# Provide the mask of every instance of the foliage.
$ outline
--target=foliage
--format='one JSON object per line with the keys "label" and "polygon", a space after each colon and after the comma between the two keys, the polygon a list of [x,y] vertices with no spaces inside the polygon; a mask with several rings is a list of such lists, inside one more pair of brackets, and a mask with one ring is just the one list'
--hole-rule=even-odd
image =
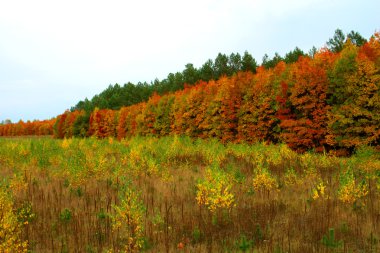
{"label": "foliage", "polygon": [[197,192],[196,199],[199,206],[205,206],[213,213],[220,209],[229,210],[233,207],[234,201],[234,195],[231,193],[232,183],[228,175],[219,170],[211,169],[207,169],[206,174],[206,178],[197,184]]}
{"label": "foliage", "polygon": [[313,190],[312,196],[313,200],[316,200],[320,198],[324,198],[325,196],[325,191],[326,187],[324,183],[323,182],[322,180],[321,182],[319,182]]}
{"label": "foliage", "polygon": [[354,175],[352,170],[347,170],[347,172],[342,175],[340,180],[339,199],[343,202],[349,204],[353,204],[355,203],[367,195],[368,195],[368,186],[365,181],[358,182],[355,179]]}
{"label": "foliage", "polygon": [[273,178],[269,171],[266,169],[261,167],[257,167],[255,171],[255,175],[253,179],[253,187],[255,191],[255,192],[259,193],[263,195],[268,195],[272,192],[277,190],[278,186],[278,185],[275,178]]}
{"label": "foliage", "polygon": [[143,219],[144,213],[144,209],[143,205],[139,199],[139,195],[131,189],[128,188],[123,190],[122,196],[120,198],[121,203],[114,206],[115,212],[114,216],[112,217],[113,221],[113,228],[119,230],[124,244],[123,248],[123,252],[139,252],[143,245],[144,228]]}
{"label": "foliage", "polygon": [[18,219],[17,215],[14,210],[14,204],[9,192],[6,191],[3,186],[0,186],[0,252],[27,252],[28,241],[23,241],[21,237],[22,233],[22,226],[23,224],[27,225],[27,221],[21,222]]}
{"label": "foliage", "polygon": [[110,137],[114,137],[116,134],[116,122],[115,111],[106,109],[100,110],[96,107],[95,109],[91,114],[89,122],[89,135],[92,136],[99,138]]}
{"label": "foliage", "polygon": [[291,76],[293,85],[290,89],[290,106],[294,114],[290,117],[285,118],[280,125],[283,130],[280,137],[292,148],[301,151],[305,151],[311,149],[315,149],[322,152],[325,143],[327,115],[326,115],[329,110],[326,100],[327,90],[328,85],[326,73],[321,62],[313,61],[307,57],[301,57],[293,67]]}
{"label": "foliage", "polygon": [[45,120],[39,121],[40,120],[29,121],[25,122],[21,120],[19,122],[15,123],[4,124],[0,124],[0,136],[27,136],[38,135],[36,136],[52,135],[55,122],[59,119],[54,119],[49,120]]}
{"label": "foliage", "polygon": [[330,145],[351,150],[362,145],[378,145],[380,136],[380,119],[377,111],[380,111],[380,76],[378,73],[379,69],[374,62],[364,55],[361,55],[358,48],[349,42],[347,42],[339,57],[336,61],[330,76],[331,84],[329,87],[330,104],[333,108],[328,113],[328,131],[327,140]]}

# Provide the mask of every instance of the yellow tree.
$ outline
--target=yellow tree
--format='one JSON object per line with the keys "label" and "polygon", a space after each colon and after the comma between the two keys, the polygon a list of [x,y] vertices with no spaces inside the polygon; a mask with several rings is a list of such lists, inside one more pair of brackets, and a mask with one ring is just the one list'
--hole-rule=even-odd
{"label": "yellow tree", "polygon": [[379,70],[374,61],[364,54],[359,54],[359,49],[349,41],[348,41],[336,62],[331,75],[330,94],[329,102],[332,107],[331,111],[328,115],[328,131],[327,140],[329,144],[341,149],[351,152],[356,147],[362,145],[378,145],[380,138],[380,104],[380,79]]}

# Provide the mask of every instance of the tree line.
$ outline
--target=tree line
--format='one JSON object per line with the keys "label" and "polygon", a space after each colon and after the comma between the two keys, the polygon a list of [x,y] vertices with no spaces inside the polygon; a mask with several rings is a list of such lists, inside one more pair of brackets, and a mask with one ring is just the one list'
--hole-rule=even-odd
{"label": "tree line", "polygon": [[[231,76],[240,71],[250,71],[255,73],[258,66],[257,61],[253,58],[251,54],[245,51],[243,55],[236,53],[232,53],[229,55],[219,53],[214,60],[209,59],[198,69],[191,63],[186,64],[184,71],[173,73],[169,73],[167,77],[161,81],[157,79],[149,83],[145,82],[139,82],[136,84],[129,82],[122,86],[118,84],[110,85],[102,92],[91,99],[84,99],[71,108],[71,111],[82,110],[89,112],[93,111],[96,107],[100,109],[109,109],[118,110],[124,106],[129,106],[141,102],[146,101],[155,93],[161,95],[183,89],[185,84],[189,86],[193,85],[200,81],[218,80],[221,76]],[[346,35],[338,28],[333,37],[327,41],[328,48],[333,52],[340,52],[347,37],[356,45],[361,46],[367,41],[357,32],[352,31]],[[267,69],[275,67],[279,62],[283,61],[288,64],[296,62],[300,56],[304,56],[307,54],[297,47],[288,53],[283,57],[276,53],[271,59],[266,53],[263,58],[261,65]],[[314,46],[308,53],[309,56],[314,55],[317,49]]]}
{"label": "tree line", "polygon": [[194,85],[175,92],[162,95],[155,93],[147,101],[123,107],[118,110],[96,108],[88,115],[85,110],[68,112],[58,116],[54,128],[54,135],[58,138],[69,138],[73,136],[93,136],[98,138],[115,137],[120,139],[137,135],[150,135],[163,136],[173,134],[202,138],[218,138],[223,142],[268,142],[272,143],[285,142],[293,149],[301,152],[309,150],[321,151],[331,151],[342,154],[348,154],[354,151],[356,147],[363,145],[380,146],[380,69],[380,33],[375,33],[370,40],[360,44],[346,37],[341,49],[335,51],[330,48],[324,48],[311,55],[300,56],[296,62],[288,63],[280,60],[273,68],[259,67],[254,71],[240,71],[230,76],[224,75],[217,80],[199,81]]}
{"label": "tree line", "polygon": [[[132,84],[123,85],[132,89],[150,90],[144,94],[149,100],[143,101],[141,93],[120,95],[120,99],[136,99],[125,106],[120,104],[96,106],[87,100],[88,106],[76,110],[67,111],[57,117],[54,126],[54,136],[58,138],[83,137],[92,136],[100,138],[109,137],[125,138],[135,135],[157,135],[182,134],[200,138],[215,137],[225,142],[285,142],[295,150],[304,151],[313,149],[317,151],[336,150],[335,152],[350,153],[359,145],[379,145],[380,135],[380,116],[377,112],[380,108],[379,88],[380,84],[380,43],[379,33],[375,33],[367,42],[359,33],[353,32],[346,35],[338,29],[322,50],[312,49],[307,55],[297,48],[283,58],[276,54],[270,61],[265,55],[262,66],[251,69],[238,69],[243,66],[238,64],[235,72],[230,69],[229,73],[219,72],[220,76],[204,80],[198,76],[188,86],[181,80],[182,89],[159,90],[159,80],[156,85],[141,84],[136,86]],[[220,54],[214,62],[208,61],[211,65],[230,66],[232,56],[239,58],[238,54],[232,54],[229,58]],[[116,84],[100,94],[104,97],[116,96],[115,89],[124,90]],[[1,129],[12,124],[0,125],[0,135],[6,135]],[[205,72],[204,67],[192,73]],[[194,67],[187,66],[188,73]],[[104,100],[111,104],[112,99]],[[222,58],[225,64],[219,64]],[[166,79],[161,82],[171,83]]]}
{"label": "tree line", "polygon": [[91,111],[96,108],[103,109],[110,109],[117,110],[124,106],[129,106],[140,102],[147,101],[154,92],[161,95],[183,89],[185,84],[189,86],[193,85],[201,80],[205,81],[216,80],[223,76],[231,76],[240,71],[250,71],[255,72],[258,65],[255,59],[246,51],[242,57],[239,53],[233,53],[229,55],[219,53],[214,61],[210,59],[203,64],[201,68],[197,68],[191,63],[186,64],[185,68],[182,72],[170,73],[165,79],[161,80],[156,79],[150,83],[144,82],[139,82],[136,84],[129,82],[122,86],[116,83],[115,85],[109,85],[104,91],[99,94],[94,96],[91,100],[86,99],[77,103],[74,107],[71,108],[71,111],[80,110]]}
{"label": "tree line", "polygon": [[12,123],[10,120],[6,120],[0,123],[0,136],[29,136],[36,135],[40,136],[49,135],[53,135],[53,127],[55,123],[56,119],[54,117],[53,119],[47,120],[42,120],[27,121],[25,122],[21,120],[20,121],[16,123]]}

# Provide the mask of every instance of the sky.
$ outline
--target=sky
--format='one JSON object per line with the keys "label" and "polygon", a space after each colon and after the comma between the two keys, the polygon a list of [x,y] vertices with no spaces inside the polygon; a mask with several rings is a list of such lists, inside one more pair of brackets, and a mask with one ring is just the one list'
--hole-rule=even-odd
{"label": "sky", "polygon": [[276,51],[283,56],[297,46],[307,53],[314,45],[318,48],[325,46],[327,40],[333,36],[338,27],[348,34],[352,29],[368,39],[376,31],[380,31],[380,0],[374,0],[194,0],[190,1],[174,0],[103,0],[67,0],[63,1],[49,0],[0,0],[0,121],[9,119],[13,122],[20,121],[50,119],[70,108],[83,99],[92,97],[107,88],[109,84],[133,82],[150,82],[157,78],[162,80],[171,72],[182,71],[187,63],[193,63],[195,67],[199,67],[209,59],[214,59],[219,52],[226,54],[249,52],[260,64],[265,53],[272,57]]}

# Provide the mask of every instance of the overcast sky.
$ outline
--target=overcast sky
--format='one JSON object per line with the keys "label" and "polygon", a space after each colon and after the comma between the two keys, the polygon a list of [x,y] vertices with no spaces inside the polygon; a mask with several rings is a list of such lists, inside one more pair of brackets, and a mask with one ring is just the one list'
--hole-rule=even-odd
{"label": "overcast sky", "polygon": [[183,1],[179,0],[123,0],[118,1],[74,0],[57,1],[53,0],[0,0],[0,120],[10,119],[14,122],[20,120],[48,119],[56,116],[85,98],[91,98],[106,88],[109,84],[145,81],[150,82],[156,78],[163,79],[171,72],[182,71],[186,63],[192,63],[199,68],[206,60],[215,58],[219,52],[229,54],[233,52],[242,54],[247,50],[260,63],[265,52],[271,57],[277,52],[283,55],[297,46],[307,52],[312,46],[323,47],[328,38],[332,37],[336,28],[341,28],[346,34],[352,30],[357,31],[367,38],[380,29],[380,0],[374,0],[202,0]]}

